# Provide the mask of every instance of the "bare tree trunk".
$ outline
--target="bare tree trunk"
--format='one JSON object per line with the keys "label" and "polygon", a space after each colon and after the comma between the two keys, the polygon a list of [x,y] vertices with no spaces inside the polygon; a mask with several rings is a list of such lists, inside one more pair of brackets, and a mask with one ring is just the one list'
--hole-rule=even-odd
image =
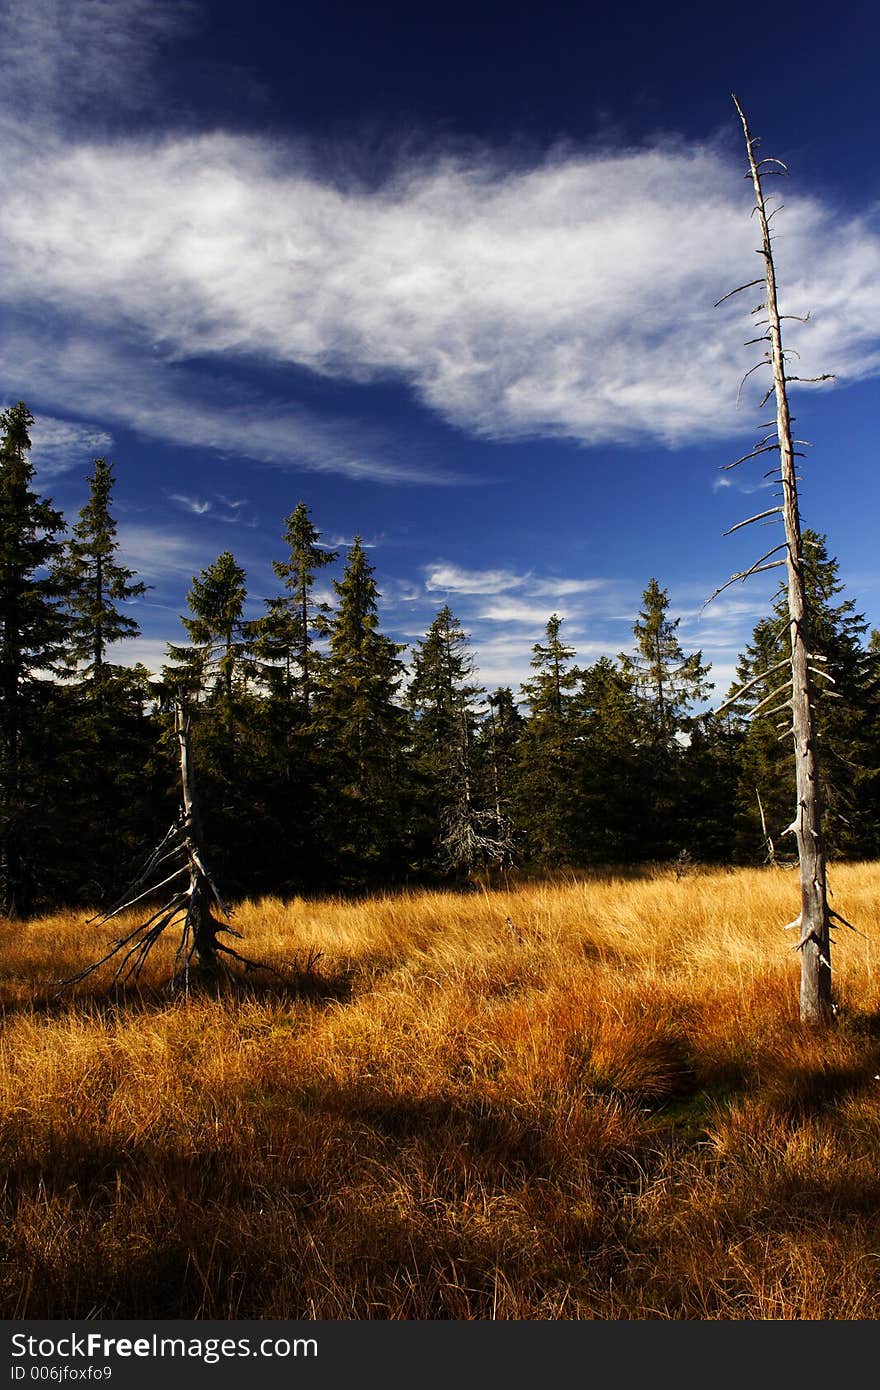
{"label": "bare tree trunk", "polygon": [[201,971],[206,976],[216,976],[218,966],[216,933],[217,925],[211,915],[211,901],[218,896],[203,865],[201,849],[201,824],[196,797],[195,783],[188,734],[188,722],[184,715],[182,707],[179,703],[175,706],[175,725],[179,746],[180,777],[183,814],[183,847],[187,856],[189,871],[188,895],[190,900],[189,919],[193,943]]}
{"label": "bare tree trunk", "polygon": [[181,814],[151,854],[140,874],[114,906],[94,920],[107,923],[150,897],[155,900],[160,890],[185,879],[185,885],[169,889],[171,895],[109,949],[103,957],[61,984],[62,988],[86,978],[112,959],[121,957],[112,984],[137,983],[151,950],[165,931],[177,927],[180,933],[171,982],[173,987],[179,982],[189,990],[191,961],[195,955],[202,980],[219,986],[224,980],[235,981],[226,959],[238,961],[246,972],[257,970],[279,975],[273,966],[244,956],[218,939],[219,932],[238,938],[241,934],[212,914],[215,907],[228,921],[232,913],[221,896],[205,864],[201,840],[201,830],[186,716],[179,701],[175,707],[175,730],[178,738],[181,793]]}
{"label": "bare tree trunk", "polygon": [[755,160],[755,144],[739,102],[733,98],[743,126],[762,237],[766,284],[769,352],[776,406],[782,492],[782,511],[786,541],[787,588],[791,652],[791,701],[796,773],[796,812],[791,828],[797,839],[801,891],[800,936],[801,964],[800,1017],[807,1024],[827,1023],[832,1016],[830,946],[830,914],[828,904],[813,690],[809,666],[808,619],[795,463],[773,255],[759,163]]}

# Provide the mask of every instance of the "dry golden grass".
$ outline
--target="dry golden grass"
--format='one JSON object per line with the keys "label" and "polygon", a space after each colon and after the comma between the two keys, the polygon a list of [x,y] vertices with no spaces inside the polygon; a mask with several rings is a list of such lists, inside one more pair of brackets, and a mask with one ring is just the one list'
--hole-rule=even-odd
{"label": "dry golden grass", "polygon": [[829,1035],[810,1034],[797,1024],[797,961],[779,927],[794,915],[794,877],[774,870],[562,879],[461,896],[424,892],[355,902],[244,902],[236,915],[249,953],[284,962],[321,950],[319,987],[301,998],[275,991],[185,1000],[162,991],[174,945],[153,953],[143,994],[107,1002],[93,979],[54,1003],[52,982],[98,955],[107,934],[64,914],[5,930],[0,987],[0,1130],[5,1177],[0,1282],[5,1317],[540,1318],[874,1318],[880,1315],[880,1004],[873,962],[880,940],[880,864],[835,868],[836,906],[869,934],[869,942],[842,930],[835,960],[839,1021]]}

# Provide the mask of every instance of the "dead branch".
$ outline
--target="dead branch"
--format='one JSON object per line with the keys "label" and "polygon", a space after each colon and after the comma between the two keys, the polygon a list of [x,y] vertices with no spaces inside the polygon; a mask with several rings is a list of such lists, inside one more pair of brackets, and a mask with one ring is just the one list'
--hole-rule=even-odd
{"label": "dead branch", "polygon": [[[738,410],[741,399],[742,389],[746,381],[752,374],[763,366],[770,365],[770,357],[768,353],[765,357],[746,372],[741,381],[738,389],[736,401],[736,407]],[[762,404],[767,400],[769,392],[765,396]]]}
{"label": "dead branch", "polygon": [[716,716],[720,715],[733,705],[750,689],[776,671],[789,664],[788,658],[784,658],[752,678],[738,689],[715,711]]}
{"label": "dead branch", "polygon": [[778,443],[763,443],[746,454],[731,462],[722,466],[724,471],[728,471],[753,458],[767,452],[775,452],[778,448]]}
{"label": "dead branch", "polygon": [[715,302],[714,307],[718,307],[728,299],[744,290],[760,284],[764,284],[764,277],[759,277],[728,292]]}
{"label": "dead branch", "polygon": [[763,563],[777,552],[786,548],[786,542],[782,542],[764,555],[747,570],[735,573],[722,585],[718,587],[702,605],[703,610],[717,597],[735,582],[744,582],[752,575],[783,566],[787,562],[780,560],[767,564]]}
{"label": "dead branch", "polygon": [[781,514],[782,510],[782,506],[776,506],[762,512],[746,519],[736,524],[723,534],[726,537],[747,526],[772,515]]}
{"label": "dead branch", "polygon": [[759,790],[756,786],[755,791],[761,820],[762,832],[767,852],[766,862],[776,867],[777,863],[774,844],[767,828],[763,805],[761,799]]}
{"label": "dead branch", "polygon": [[869,940],[868,936],[857,928],[850,922],[840,914],[833,909],[829,909],[829,915],[838,922],[851,930],[863,939]]}
{"label": "dead branch", "polygon": [[[755,706],[751,709],[746,717],[750,722],[760,712],[774,699],[790,688],[792,682],[788,680],[770,693]],[[789,702],[786,702],[777,709],[785,708]],[[774,710],[767,713],[773,713],[778,712],[778,710]]]}

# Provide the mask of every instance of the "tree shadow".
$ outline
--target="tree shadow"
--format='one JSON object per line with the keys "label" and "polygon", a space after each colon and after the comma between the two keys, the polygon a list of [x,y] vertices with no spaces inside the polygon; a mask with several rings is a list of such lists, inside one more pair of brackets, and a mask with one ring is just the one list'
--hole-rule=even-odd
{"label": "tree shadow", "polygon": [[247,1002],[264,1002],[268,1004],[308,1002],[316,1005],[351,1002],[357,972],[350,965],[332,969],[318,969],[317,957],[310,955],[303,964],[295,958],[280,968],[254,969],[236,975],[202,976],[195,970],[186,985],[179,980],[168,980],[158,984],[136,983],[64,988],[56,981],[47,982],[44,992],[36,993],[29,999],[0,1000],[0,1020],[23,1016],[35,1016],[47,1019],[75,1016],[82,1018],[106,1021],[119,1017],[166,1012],[171,1007],[185,1007],[190,1002],[212,1000],[225,1007]]}

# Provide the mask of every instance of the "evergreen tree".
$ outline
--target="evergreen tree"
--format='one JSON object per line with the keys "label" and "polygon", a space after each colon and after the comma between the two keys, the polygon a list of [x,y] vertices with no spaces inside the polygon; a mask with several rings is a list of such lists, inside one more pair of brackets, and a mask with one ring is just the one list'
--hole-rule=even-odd
{"label": "evergreen tree", "polygon": [[472,682],[474,664],[467,637],[460,622],[446,605],[438,612],[424,640],[417,645],[413,654],[412,677],[408,692],[408,703],[416,718],[415,741],[420,758],[442,775],[451,763],[460,762],[462,746],[470,747],[474,735],[477,697],[483,692]]}
{"label": "evergreen tree", "polygon": [[703,664],[701,651],[685,654],[678,637],[679,619],[668,618],[669,595],[653,577],[643,595],[643,605],[633,629],[636,642],[635,655],[620,658],[624,670],[638,692],[643,726],[641,735],[642,801],[647,813],[641,851],[646,858],[667,859],[689,852],[692,838],[686,807],[684,747],[695,729],[691,706],[709,693],[708,667]]}
{"label": "evergreen tree", "polygon": [[249,670],[248,661],[253,639],[253,628],[243,617],[246,595],[246,573],[229,551],[225,551],[208,567],[195,576],[187,596],[191,617],[182,616],[181,620],[190,638],[189,647],[169,644],[169,651],[177,669],[166,670],[174,685],[196,698],[206,691],[212,674],[216,676],[216,694],[222,701],[226,713],[230,708],[237,674],[246,675]]}
{"label": "evergreen tree", "polygon": [[312,523],[308,507],[302,500],[286,519],[284,538],[288,548],[288,559],[273,562],[274,573],[285,583],[286,594],[267,600],[267,613],[261,621],[257,653],[266,664],[270,686],[278,693],[298,704],[302,717],[308,722],[315,690],[320,686],[321,658],[314,645],[315,637],[327,635],[329,606],[315,599],[312,592],[317,572],[337,559],[338,553],[320,545],[320,533]]}
{"label": "evergreen tree", "polygon": [[404,670],[398,654],[404,649],[378,632],[378,593],[374,573],[358,536],[347,555],[343,577],[334,583],[339,602],[329,627],[330,648],[327,685],[322,711],[334,786],[334,840],[343,880],[350,885],[364,882],[378,873],[392,876],[402,863],[405,823],[404,805],[408,780],[404,754],[406,731],[404,712],[395,700]]}
{"label": "evergreen tree", "polygon": [[560,637],[561,619],[554,613],[547,623],[545,642],[534,645],[531,665],[537,674],[521,687],[531,709],[519,742],[520,774],[518,781],[518,821],[527,836],[533,852],[541,862],[555,865],[576,862],[580,856],[579,833],[582,823],[579,801],[579,758],[577,709],[574,693],[581,673],[571,663],[575,653]]}
{"label": "evergreen tree", "polygon": [[659,746],[670,746],[678,733],[687,727],[687,714],[692,704],[705,698],[709,691],[708,668],[702,664],[702,652],[685,655],[677,635],[680,619],[670,620],[668,616],[668,594],[653,577],[643,595],[643,605],[633,629],[636,640],[636,654],[632,657],[625,656],[621,659],[631,670],[644,700],[652,739]]}
{"label": "evergreen tree", "polygon": [[334,882],[336,857],[334,807],[328,792],[332,759],[325,732],[314,726],[313,707],[324,691],[324,657],[316,642],[327,635],[330,606],[314,597],[317,573],[336,559],[336,553],[320,544],[320,533],[312,522],[307,505],[301,501],[284,522],[287,559],[272,563],[276,576],[284,581],[285,593],[266,600],[266,613],[255,625],[254,653],[268,698],[260,710],[265,745],[262,792],[277,846],[276,863],[285,866],[281,884],[285,892],[325,888]]}
{"label": "evergreen tree", "polygon": [[512,820],[519,741],[522,732],[523,720],[510,687],[501,687],[487,698],[488,709],[480,730],[480,744],[488,789],[487,800],[494,808],[496,823],[500,826]]}
{"label": "evergreen tree", "polygon": [[[831,853],[870,856],[879,853],[878,816],[880,809],[880,687],[876,664],[864,642],[869,627],[851,599],[843,599],[838,562],[828,555],[825,537],[807,529],[803,532],[804,576],[811,626],[807,639],[816,672],[817,734],[826,845]],[[771,614],[756,625],[751,641],[739,662],[732,692],[761,675],[732,709],[741,722],[743,743],[738,795],[739,817],[737,841],[740,852],[750,859],[764,839],[757,799],[760,795],[769,834],[775,838],[789,822],[793,751],[783,712],[772,711],[784,698],[768,700],[787,672],[772,669],[790,656],[786,597],[781,593]],[[763,703],[764,708],[747,721],[745,717]],[[777,852],[785,849],[776,839]]]}
{"label": "evergreen tree", "polygon": [[637,861],[647,853],[650,812],[644,796],[649,755],[643,740],[644,716],[630,667],[603,657],[582,671],[576,699],[580,756],[578,762],[580,823],[577,842],[582,859],[590,863],[609,864]]}
{"label": "evergreen tree", "polygon": [[117,525],[110,509],[114,480],[112,465],[104,458],[96,458],[88,480],[90,496],[73,527],[56,572],[70,616],[65,656],[70,667],[82,667],[96,690],[103,688],[107,674],[119,674],[113,667],[108,668],[107,649],[112,643],[141,635],[137,620],[120,610],[118,604],[130,602],[146,592],[147,585],[136,580],[134,572],[118,562]]}
{"label": "evergreen tree", "polygon": [[33,418],[23,401],[0,413],[0,683],[0,888],[3,912],[11,918],[29,912],[33,898],[40,839],[39,777],[41,718],[50,693],[48,681],[37,679],[59,665],[64,630],[57,585],[48,573],[59,556],[64,523],[61,514],[33,490],[34,471],[29,456]]}
{"label": "evergreen tree", "polygon": [[59,835],[55,859],[57,886],[67,901],[99,902],[111,899],[152,833],[161,803],[161,783],[154,753],[155,728],[147,709],[153,698],[148,671],[138,664],[133,670],[110,661],[112,644],[139,636],[139,625],[119,607],[142,595],[148,587],[118,561],[117,527],[110,507],[114,483],[112,465],[98,457],[89,476],[89,498],[72,530],[54,570],[68,616],[68,635],[64,654],[65,666],[79,678],[55,692],[55,702],[65,710],[65,730],[53,753],[58,779],[64,783],[66,834]]}
{"label": "evergreen tree", "polygon": [[729,863],[735,855],[732,831],[737,811],[738,783],[741,768],[742,734],[731,719],[708,712],[691,721],[688,744],[679,753],[679,796],[677,808],[679,851],[691,859],[703,862]]}
{"label": "evergreen tree", "polygon": [[569,665],[575,654],[574,649],[565,645],[560,636],[562,620],[555,612],[548,621],[546,628],[546,642],[534,644],[531,665],[537,674],[529,681],[524,683],[522,689],[534,716],[536,712],[552,723],[559,724],[563,722],[571,704],[571,695],[578,682],[579,670]]}
{"label": "evergreen tree", "polygon": [[407,702],[414,715],[414,747],[424,787],[424,821],[435,844],[439,843],[441,863],[456,872],[467,874],[484,865],[502,863],[509,859],[511,849],[507,828],[495,825],[494,812],[479,805],[475,780],[474,751],[477,700],[483,691],[472,682],[473,660],[468,648],[467,636],[447,605],[439,611],[423,642],[416,647]]}
{"label": "evergreen tree", "polygon": [[[191,747],[202,798],[205,842],[210,861],[230,892],[244,893],[265,889],[267,831],[252,808],[261,802],[258,789],[263,771],[259,701],[247,686],[254,669],[251,657],[253,625],[245,619],[246,573],[228,550],[193,579],[187,598],[191,616],[181,616],[191,642],[189,647],[168,644],[174,666],[165,668],[165,680],[172,694],[191,708]],[[192,710],[192,702],[201,703],[201,710]]]}

